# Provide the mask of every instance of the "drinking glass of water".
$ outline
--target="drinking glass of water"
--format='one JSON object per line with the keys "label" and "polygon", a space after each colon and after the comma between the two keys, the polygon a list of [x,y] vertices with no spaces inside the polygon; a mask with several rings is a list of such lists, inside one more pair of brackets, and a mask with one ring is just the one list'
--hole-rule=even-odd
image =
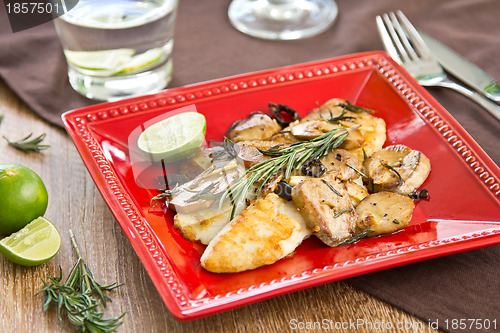
{"label": "drinking glass of water", "polygon": [[338,6],[334,0],[233,0],[230,5],[228,11],[228,15],[231,23],[234,27],[242,32],[252,36],[266,39],[283,40],[289,40],[310,37],[318,34],[329,28],[336,18],[338,13]]}
{"label": "drinking glass of water", "polygon": [[79,93],[89,98],[101,101],[110,101],[157,92],[165,88],[171,80],[173,68],[172,59],[174,28],[178,0],[80,0],[75,7],[54,21],[55,25],[68,65],[68,75],[71,86]]}

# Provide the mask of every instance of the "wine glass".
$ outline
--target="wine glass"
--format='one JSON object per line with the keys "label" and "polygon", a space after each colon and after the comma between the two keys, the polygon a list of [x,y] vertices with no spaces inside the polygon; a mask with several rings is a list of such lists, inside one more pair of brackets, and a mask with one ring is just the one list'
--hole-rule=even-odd
{"label": "wine glass", "polygon": [[265,39],[282,40],[290,40],[310,37],[318,34],[324,31],[331,26],[338,14],[338,8],[335,0],[233,0],[230,5],[228,11],[228,15],[231,23],[234,27],[242,32],[252,36]]}

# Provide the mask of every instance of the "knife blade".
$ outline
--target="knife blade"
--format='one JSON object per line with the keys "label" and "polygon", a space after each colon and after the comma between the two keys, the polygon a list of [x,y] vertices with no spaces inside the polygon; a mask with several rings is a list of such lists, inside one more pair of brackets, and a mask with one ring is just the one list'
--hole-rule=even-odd
{"label": "knife blade", "polygon": [[435,39],[419,31],[419,33],[427,45],[433,55],[437,60],[446,70],[457,78],[469,85],[487,97],[496,102],[500,102],[500,87],[494,78],[493,78],[476,65],[465,59],[459,55],[453,50]]}

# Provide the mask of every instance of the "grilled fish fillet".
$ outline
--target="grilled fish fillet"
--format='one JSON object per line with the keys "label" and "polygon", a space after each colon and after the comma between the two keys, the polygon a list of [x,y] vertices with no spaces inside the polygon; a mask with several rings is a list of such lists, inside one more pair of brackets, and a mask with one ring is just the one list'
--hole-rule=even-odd
{"label": "grilled fish fillet", "polygon": [[232,273],[244,271],[271,264],[291,254],[300,243],[311,234],[302,217],[291,203],[272,193],[248,207],[238,216],[222,229],[209,244],[201,258],[201,264],[206,270],[216,273]]}
{"label": "grilled fish fillet", "polygon": [[174,226],[182,235],[186,239],[192,241],[199,241],[203,244],[207,245],[224,226],[230,222],[231,209],[227,209],[226,211],[221,212],[213,210],[204,210],[194,213],[178,213],[174,218]]}

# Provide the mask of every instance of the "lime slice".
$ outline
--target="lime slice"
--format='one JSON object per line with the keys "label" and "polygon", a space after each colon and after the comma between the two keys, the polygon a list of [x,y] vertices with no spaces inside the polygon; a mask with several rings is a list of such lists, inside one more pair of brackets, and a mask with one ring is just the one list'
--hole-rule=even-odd
{"label": "lime slice", "polygon": [[132,59],[135,52],[133,49],[124,48],[120,49],[95,51],[74,51],[66,50],[64,51],[67,61],[73,65],[84,69],[93,70],[105,70],[110,71],[113,73],[117,71],[124,64],[128,62]]}
{"label": "lime slice", "polygon": [[138,146],[140,150],[154,161],[164,160],[164,162],[169,163],[175,162],[188,157],[195,153],[204,140],[206,129],[206,122],[205,118],[202,114],[195,112],[187,112],[178,114],[154,124],[147,128],[139,137],[138,142]]}
{"label": "lime slice", "polygon": [[162,48],[155,48],[134,56],[131,59],[131,60],[120,66],[115,74],[122,74],[134,72],[140,70],[153,64],[159,61],[163,58],[163,53]]}
{"label": "lime slice", "polygon": [[43,217],[39,217],[31,222],[19,231],[5,238],[0,241],[0,253],[4,255],[9,260],[17,264],[25,266],[32,266],[39,265],[46,262],[56,255],[60,248],[61,240],[59,233],[52,223]]}

